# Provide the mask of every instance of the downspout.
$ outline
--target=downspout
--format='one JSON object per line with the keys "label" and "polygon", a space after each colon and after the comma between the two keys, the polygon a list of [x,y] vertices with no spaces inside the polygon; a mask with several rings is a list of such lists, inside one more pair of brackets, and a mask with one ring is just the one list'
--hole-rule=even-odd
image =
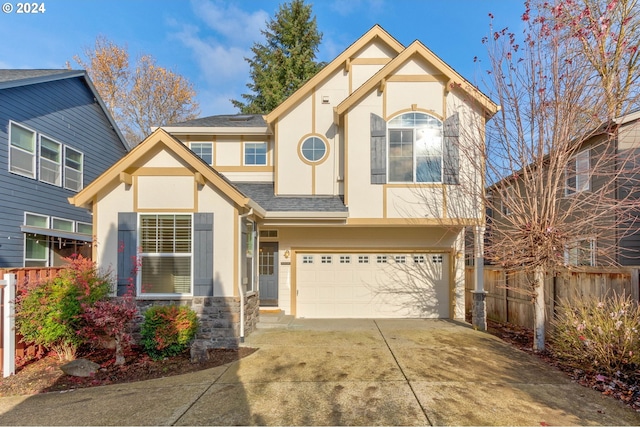
{"label": "downspout", "polygon": [[238,290],[240,298],[240,342],[243,343],[244,341],[244,327],[245,323],[244,314],[244,298],[242,274],[242,252],[244,248],[242,246],[242,235],[243,219],[253,214],[253,208],[251,208],[247,213],[239,215],[238,242],[239,242],[238,265]]}

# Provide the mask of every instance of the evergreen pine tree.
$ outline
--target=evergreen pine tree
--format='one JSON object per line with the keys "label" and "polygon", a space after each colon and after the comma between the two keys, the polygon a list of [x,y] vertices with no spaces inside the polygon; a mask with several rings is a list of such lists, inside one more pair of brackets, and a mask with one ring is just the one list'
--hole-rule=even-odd
{"label": "evergreen pine tree", "polygon": [[267,23],[267,29],[262,32],[266,39],[264,44],[254,43],[252,48],[253,58],[244,58],[250,65],[252,82],[247,84],[252,93],[240,95],[244,101],[230,100],[243,114],[265,114],[269,113],[300,87],[323,67],[324,63],[317,63],[315,59],[322,36],[317,29],[316,18],[312,14],[312,6],[304,4],[304,0],[293,0],[280,6],[276,16]]}

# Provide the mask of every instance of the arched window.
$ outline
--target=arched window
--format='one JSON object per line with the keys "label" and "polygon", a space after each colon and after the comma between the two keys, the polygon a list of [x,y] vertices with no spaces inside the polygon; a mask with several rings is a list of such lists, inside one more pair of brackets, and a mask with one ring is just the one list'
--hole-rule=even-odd
{"label": "arched window", "polygon": [[388,182],[414,182],[419,183],[436,182],[442,182],[443,142],[443,125],[440,120],[425,113],[412,112],[403,114],[394,118],[388,122]]}

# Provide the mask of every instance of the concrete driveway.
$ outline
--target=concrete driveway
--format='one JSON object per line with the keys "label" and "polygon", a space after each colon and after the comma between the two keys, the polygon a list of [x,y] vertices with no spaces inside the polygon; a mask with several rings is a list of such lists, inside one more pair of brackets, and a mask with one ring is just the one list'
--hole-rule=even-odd
{"label": "concrete driveway", "polygon": [[254,354],[232,364],[193,374],[126,385],[119,385],[17,398],[0,398],[0,423],[8,425],[314,425],[640,425],[640,414],[601,394],[573,383],[563,374],[490,335],[476,331],[461,323],[439,320],[312,320],[296,319],[285,329],[259,329],[248,338],[245,345],[260,349]]}

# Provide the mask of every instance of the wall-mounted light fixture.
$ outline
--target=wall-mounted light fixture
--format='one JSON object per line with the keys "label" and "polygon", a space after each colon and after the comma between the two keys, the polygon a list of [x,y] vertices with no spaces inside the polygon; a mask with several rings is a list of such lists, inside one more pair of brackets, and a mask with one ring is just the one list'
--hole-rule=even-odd
{"label": "wall-mounted light fixture", "polygon": [[290,257],[290,252],[289,250],[285,250],[284,254],[284,258],[287,259]]}

